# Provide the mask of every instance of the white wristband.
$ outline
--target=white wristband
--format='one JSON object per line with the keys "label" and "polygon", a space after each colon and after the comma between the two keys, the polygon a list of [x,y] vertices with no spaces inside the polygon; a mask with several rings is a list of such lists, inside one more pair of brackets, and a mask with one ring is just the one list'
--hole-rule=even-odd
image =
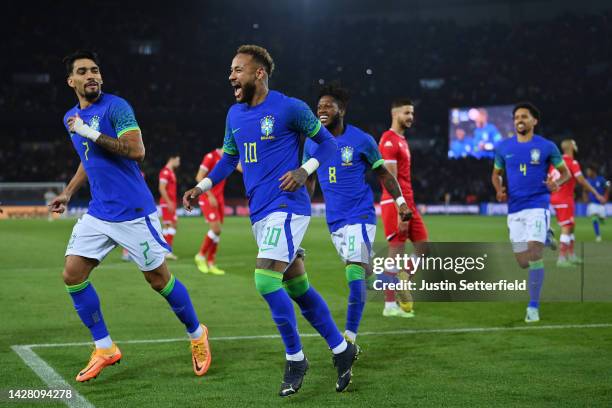
{"label": "white wristband", "polygon": [[305,169],[308,175],[310,175],[316,171],[320,164],[316,158],[310,158],[300,167],[304,169]]}
{"label": "white wristband", "polygon": [[80,130],[80,132],[81,136],[85,137],[93,141],[95,143],[101,134],[101,132],[95,130],[85,125],[85,127]]}
{"label": "white wristband", "polygon": [[196,187],[202,190],[202,192],[205,192],[211,189],[213,185],[212,180],[206,177],[197,184]]}
{"label": "white wristband", "polygon": [[402,204],[406,204],[406,201],[404,197],[402,196],[401,196],[394,200],[399,208]]}

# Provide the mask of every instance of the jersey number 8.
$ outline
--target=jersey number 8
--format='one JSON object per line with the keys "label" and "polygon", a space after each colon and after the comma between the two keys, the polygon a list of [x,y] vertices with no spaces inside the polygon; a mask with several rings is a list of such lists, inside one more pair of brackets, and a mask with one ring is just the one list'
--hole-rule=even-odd
{"label": "jersey number 8", "polygon": [[328,170],[329,179],[329,183],[336,183],[336,167],[329,167]]}

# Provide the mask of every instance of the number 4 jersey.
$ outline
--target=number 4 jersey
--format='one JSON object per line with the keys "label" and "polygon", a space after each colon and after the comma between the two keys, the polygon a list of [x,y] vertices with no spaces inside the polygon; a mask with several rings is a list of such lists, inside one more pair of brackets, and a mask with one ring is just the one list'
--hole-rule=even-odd
{"label": "number 4 jersey", "polygon": [[[101,220],[112,222],[119,222],[128,221],[143,217],[156,211],[155,203],[152,195],[145,182],[140,169],[136,161],[109,152],[92,141],[77,134],[69,132],[73,144],[86,171],[92,198],[89,204],[88,214]],[[92,128],[112,138],[119,138],[126,132],[139,129],[132,109],[128,103],[123,99],[114,95],[103,93],[94,103],[82,110],[78,104],[66,113],[63,120],[65,126],[68,131],[68,118],[77,114]]]}
{"label": "number 4 jersey", "polygon": [[526,209],[542,208],[549,209],[550,193],[545,183],[547,179],[548,170],[550,165],[557,168],[564,165],[560,152],[554,143],[538,135],[534,135],[530,141],[524,142],[519,142],[516,136],[502,141],[496,148],[494,168],[505,170],[508,189],[508,213],[514,213]]}

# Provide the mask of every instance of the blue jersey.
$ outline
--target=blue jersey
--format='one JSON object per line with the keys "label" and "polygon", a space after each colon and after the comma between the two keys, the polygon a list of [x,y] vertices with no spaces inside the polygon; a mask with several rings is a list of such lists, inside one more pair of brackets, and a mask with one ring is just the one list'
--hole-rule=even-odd
{"label": "blue jersey", "polygon": [[[365,171],[370,168],[374,169],[385,163],[372,136],[353,126],[347,125],[343,134],[336,138],[338,148],[333,158],[319,166],[317,173],[326,204],[326,220],[331,233],[348,224],[376,224],[376,217],[372,190],[365,179]],[[303,157],[303,162],[307,161],[312,155],[317,146],[312,140],[306,140]]]}
{"label": "blue jersey", "polygon": [[514,213],[526,209],[542,208],[549,209],[550,193],[545,183],[550,165],[557,167],[563,166],[564,162],[558,149],[554,143],[538,135],[534,135],[530,141],[522,143],[518,141],[516,136],[502,141],[495,149],[495,168],[504,170],[507,178],[508,192],[508,213]]}
{"label": "blue jersey", "polygon": [[[599,194],[603,196],[607,189],[608,183],[603,176],[597,176],[596,177],[586,179],[589,183]],[[589,202],[601,204],[591,192],[588,193]]]}
{"label": "blue jersey", "polygon": [[228,155],[239,155],[243,170],[243,177],[249,204],[251,222],[255,223],[273,212],[284,212],[310,216],[311,210],[309,196],[304,186],[292,193],[280,189],[280,179],[286,172],[294,170],[299,167],[300,134],[311,137],[317,134],[321,127],[321,123],[303,101],[289,97],[271,89],[263,103],[252,107],[247,104],[235,104],[230,108],[227,116],[223,150]]}
{"label": "blue jersey", "polygon": [[146,216],[156,211],[155,203],[152,195],[146,184],[136,161],[109,152],[92,141],[68,130],[67,118],[77,114],[92,128],[108,136],[118,138],[126,132],[139,129],[132,109],[128,103],[123,99],[114,95],[102,93],[96,102],[82,110],[78,104],[67,112],[64,117],[64,124],[69,132],[74,147],[79,155],[89,181],[92,199],[89,204],[88,213],[97,218],[105,221],[118,222],[127,221]]}

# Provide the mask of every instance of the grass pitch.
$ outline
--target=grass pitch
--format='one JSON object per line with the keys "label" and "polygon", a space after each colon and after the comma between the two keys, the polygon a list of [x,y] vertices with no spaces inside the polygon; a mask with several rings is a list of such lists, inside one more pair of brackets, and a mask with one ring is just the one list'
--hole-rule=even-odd
{"label": "grass pitch", "polygon": [[[217,263],[229,272],[225,277],[202,275],[192,262],[206,228],[202,218],[180,219],[175,248],[179,261],[170,263],[171,270],[189,289],[200,318],[210,329],[213,362],[209,373],[201,379],[192,374],[188,341],[120,343],[124,356],[122,364],[105,369],[98,379],[82,385],[73,380],[88,359],[92,346],[63,346],[32,349],[95,407],[147,407],[160,406],[193,407],[290,405],[297,406],[540,406],[612,406],[612,327],[583,327],[589,325],[612,323],[612,303],[544,303],[541,307],[542,322],[528,326],[523,322],[525,303],[421,303],[416,306],[417,315],[414,319],[382,318],[382,295],[370,293],[358,339],[364,351],[354,370],[354,380],[347,393],[335,393],[335,372],[324,340],[317,336],[302,338],[311,366],[300,393],[285,401],[277,396],[284,364],[282,343],[279,338],[232,339],[228,337],[273,335],[277,333],[265,304],[254,288],[253,273],[256,248],[248,219],[229,217],[224,228]],[[0,389],[44,389],[48,386],[10,349],[10,345],[86,342],[91,339],[76,314],[61,281],[63,254],[74,220],[10,220],[0,222],[0,311]],[[134,264],[120,262],[120,253],[116,249],[90,277],[101,299],[103,313],[111,334],[115,341],[169,339],[184,337],[184,330],[161,296],[151,290]],[[308,252],[306,263],[311,282],[324,296],[339,327],[344,328],[347,290],[342,264],[332,245],[323,219],[312,219],[303,244]],[[505,217],[436,216],[424,218],[433,241],[507,241]],[[578,219],[577,241],[593,241],[588,219]],[[0,398],[1,406],[65,406],[59,402],[27,402],[19,404]],[[313,330],[297,311],[300,333],[311,334]],[[603,227],[604,241],[612,241],[610,227]],[[554,273],[546,275],[549,282],[555,279]],[[546,261],[549,266],[554,255],[550,253]],[[378,240],[382,240],[382,229],[379,225]]]}

